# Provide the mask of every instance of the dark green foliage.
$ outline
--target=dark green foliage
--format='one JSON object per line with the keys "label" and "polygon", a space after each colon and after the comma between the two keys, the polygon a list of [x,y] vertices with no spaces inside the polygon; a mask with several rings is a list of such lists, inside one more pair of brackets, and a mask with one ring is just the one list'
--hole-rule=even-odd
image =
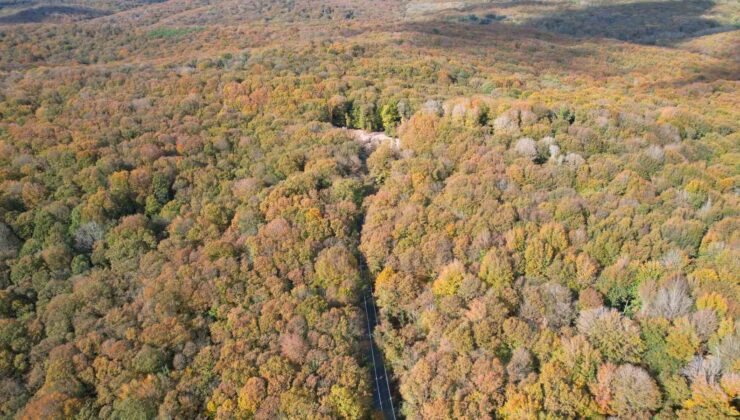
{"label": "dark green foliage", "polygon": [[179,28],[161,27],[152,30],[148,32],[148,37],[155,39],[160,38],[177,38],[191,33],[196,32],[203,30],[203,27],[189,27]]}

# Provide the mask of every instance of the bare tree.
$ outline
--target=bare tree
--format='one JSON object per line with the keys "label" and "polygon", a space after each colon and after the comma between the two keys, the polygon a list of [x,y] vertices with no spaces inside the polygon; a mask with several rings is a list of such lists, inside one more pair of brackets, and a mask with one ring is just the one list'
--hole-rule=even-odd
{"label": "bare tree", "polygon": [[703,309],[691,315],[691,322],[695,330],[702,341],[708,340],[713,333],[717,330],[719,323],[717,316],[714,310],[710,309]]}
{"label": "bare tree", "polygon": [[689,295],[688,286],[687,281],[682,277],[676,277],[667,284],[659,289],[653,297],[643,298],[643,314],[654,317],[663,317],[669,320],[675,319],[688,313],[693,303]]}
{"label": "bare tree", "polygon": [[574,316],[574,310],[572,298],[570,290],[560,284],[549,282],[538,286],[532,286],[525,288],[523,302],[520,311],[521,316],[529,321],[540,325],[546,327],[557,329],[564,326],[570,325]]}
{"label": "bare tree", "polygon": [[725,337],[717,344],[711,348],[711,354],[718,358],[724,370],[728,370],[736,363],[740,357],[740,338],[737,333],[734,333]]}
{"label": "bare tree", "polygon": [[682,371],[683,375],[693,382],[699,380],[711,384],[715,384],[721,375],[722,369],[721,360],[715,356],[710,356],[706,357],[696,356]]}
{"label": "bare tree", "polygon": [[95,242],[102,240],[105,234],[103,227],[96,222],[88,222],[79,227],[74,236],[75,242],[75,246],[80,250],[90,252],[93,248]]}
{"label": "bare tree", "polygon": [[612,408],[620,417],[627,418],[633,418],[648,417],[649,412],[659,408],[661,400],[660,392],[655,382],[645,370],[639,367],[628,364],[619,366],[615,373],[611,385],[613,392],[613,399],[611,403]]}
{"label": "bare tree", "polygon": [[529,351],[522,347],[518,347],[513,352],[510,360],[506,368],[509,381],[515,383],[524,379],[532,370],[532,359]]}
{"label": "bare tree", "polygon": [[517,153],[522,156],[527,158],[534,159],[537,155],[537,145],[533,138],[525,137],[518,140],[514,148]]}

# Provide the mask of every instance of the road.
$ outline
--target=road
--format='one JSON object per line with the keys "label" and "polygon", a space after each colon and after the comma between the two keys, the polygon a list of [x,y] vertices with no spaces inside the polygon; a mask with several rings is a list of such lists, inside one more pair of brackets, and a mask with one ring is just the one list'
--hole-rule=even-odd
{"label": "road", "polygon": [[374,329],[377,324],[377,310],[374,299],[370,291],[366,290],[363,297],[368,329],[368,335],[370,343],[370,356],[372,360],[374,381],[374,391],[373,391],[375,407],[382,412],[385,420],[396,420],[396,413],[390,385],[390,381],[382,354],[374,341],[373,333]]}

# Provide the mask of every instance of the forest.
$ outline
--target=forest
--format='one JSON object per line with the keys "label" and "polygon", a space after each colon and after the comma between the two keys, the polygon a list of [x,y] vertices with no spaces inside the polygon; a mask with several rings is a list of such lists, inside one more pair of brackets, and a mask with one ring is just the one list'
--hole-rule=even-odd
{"label": "forest", "polygon": [[[495,1],[201,0],[0,0],[0,419],[381,419],[392,404],[393,419],[730,419],[740,417],[740,6],[732,0]],[[398,140],[368,147],[357,140],[358,131]],[[378,359],[384,372],[392,402],[379,392]],[[366,296],[377,306],[377,326],[371,325]]]}

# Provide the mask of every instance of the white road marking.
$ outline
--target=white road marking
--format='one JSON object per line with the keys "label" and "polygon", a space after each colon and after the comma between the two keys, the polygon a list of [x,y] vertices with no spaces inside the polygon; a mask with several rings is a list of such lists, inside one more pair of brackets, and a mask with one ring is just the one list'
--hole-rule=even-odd
{"label": "white road marking", "polygon": [[[376,389],[378,394],[378,399],[380,406],[381,411],[383,411],[382,395],[380,391],[379,384],[377,378],[378,373],[377,369],[376,358],[374,352],[374,345],[371,337],[370,347],[371,345],[371,355],[373,362]],[[368,328],[369,335],[371,336],[370,330],[371,332],[372,330],[369,319],[369,314],[367,306],[367,297],[366,294],[364,298],[364,302],[366,313],[366,317]]]}
{"label": "white road marking", "polygon": [[[386,380],[386,384],[389,398],[391,403],[391,407],[393,418],[393,420],[396,420],[395,410],[393,404],[392,395],[389,384],[388,380]],[[371,301],[373,307],[376,323],[378,318],[377,315],[377,311],[374,300],[373,298]],[[387,377],[387,372],[384,361],[381,360],[385,377]],[[365,296],[365,301],[366,311],[367,313],[367,299]],[[369,324],[369,318],[368,321]],[[377,383],[376,386],[377,388]]]}

